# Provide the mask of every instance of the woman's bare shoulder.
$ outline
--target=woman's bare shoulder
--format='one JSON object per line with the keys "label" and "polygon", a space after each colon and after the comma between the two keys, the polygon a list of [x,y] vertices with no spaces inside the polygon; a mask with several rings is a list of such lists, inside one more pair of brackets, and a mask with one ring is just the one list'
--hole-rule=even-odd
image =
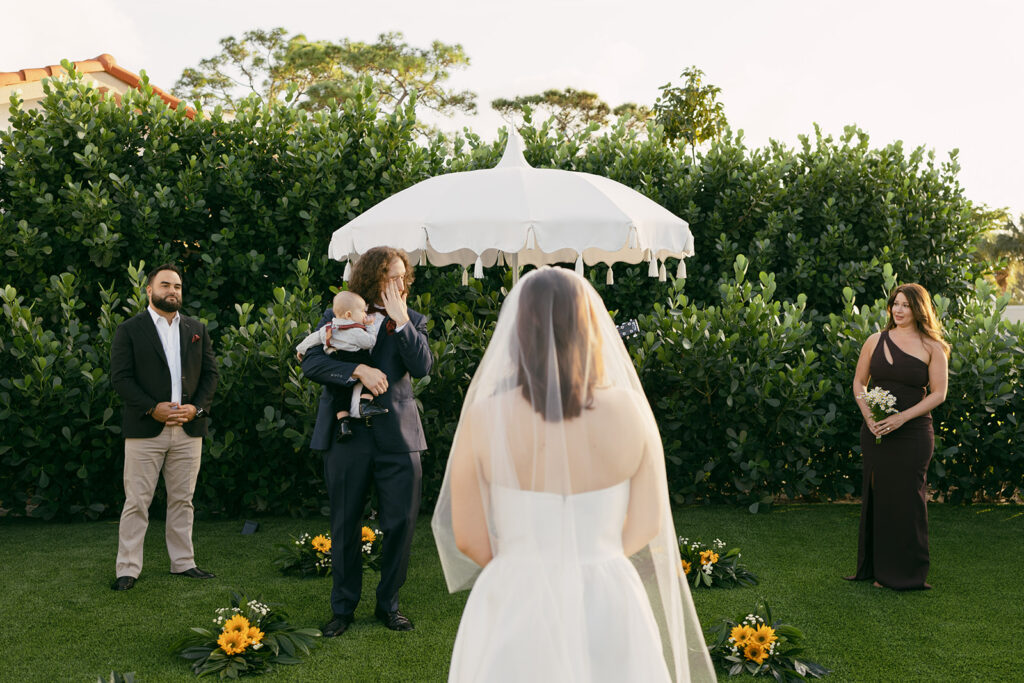
{"label": "woman's bare shoulder", "polygon": [[938,355],[945,359],[946,355],[946,350],[940,342],[925,335],[921,335],[921,342],[929,356],[929,363]]}
{"label": "woman's bare shoulder", "polygon": [[597,390],[594,397],[594,406],[597,410],[597,417],[604,419],[609,419],[614,422],[620,422],[624,420],[633,421],[642,416],[641,408],[645,397],[637,392],[629,389],[618,387],[610,387]]}

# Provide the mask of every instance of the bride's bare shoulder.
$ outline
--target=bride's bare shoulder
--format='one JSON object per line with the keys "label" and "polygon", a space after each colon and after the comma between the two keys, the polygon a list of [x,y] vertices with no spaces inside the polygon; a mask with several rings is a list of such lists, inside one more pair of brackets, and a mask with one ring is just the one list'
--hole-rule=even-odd
{"label": "bride's bare shoulder", "polygon": [[595,391],[593,406],[596,413],[595,417],[602,420],[610,420],[617,423],[626,422],[633,422],[642,416],[641,408],[644,397],[636,392],[631,390],[619,387],[608,387]]}

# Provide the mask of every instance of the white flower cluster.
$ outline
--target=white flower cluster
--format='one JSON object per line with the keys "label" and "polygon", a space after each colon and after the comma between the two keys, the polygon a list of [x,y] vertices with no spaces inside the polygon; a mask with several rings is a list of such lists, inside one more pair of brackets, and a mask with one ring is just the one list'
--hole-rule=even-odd
{"label": "white flower cluster", "polygon": [[710,576],[713,573],[714,563],[709,562],[702,565],[701,569],[705,574]]}
{"label": "white flower cluster", "polygon": [[725,548],[726,544],[725,542],[720,539],[716,538],[713,542],[713,546],[718,550],[721,550]]}
{"label": "white flower cluster", "polygon": [[325,569],[331,566],[331,556],[327,555],[322,559],[318,560],[315,564],[318,569]]}
{"label": "white flower cluster", "polygon": [[230,618],[241,613],[239,609],[234,607],[225,607],[216,609],[217,616],[213,619],[213,623],[219,626],[221,626]]}
{"label": "white flower cluster", "polygon": [[310,542],[312,537],[309,533],[304,533],[295,541],[295,545],[299,546],[303,546]]}
{"label": "white flower cluster", "polygon": [[700,541],[696,541],[691,542],[689,538],[679,537],[679,541],[682,546],[688,545],[691,550],[697,550],[701,545]]}
{"label": "white flower cluster", "polygon": [[258,614],[262,617],[266,617],[269,612],[269,607],[266,605],[255,600],[251,600],[246,604],[252,614]]}
{"label": "white flower cluster", "polygon": [[860,394],[858,398],[863,399],[870,409],[890,414],[898,413],[896,406],[896,397],[888,391],[877,386]]}

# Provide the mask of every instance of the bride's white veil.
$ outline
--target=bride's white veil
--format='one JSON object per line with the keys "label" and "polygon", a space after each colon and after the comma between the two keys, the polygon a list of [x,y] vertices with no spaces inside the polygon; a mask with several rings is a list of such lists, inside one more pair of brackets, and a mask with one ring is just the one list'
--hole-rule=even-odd
{"label": "bride's white veil", "polygon": [[[675,681],[716,681],[682,567],[670,508],[663,450],[657,426],[628,353],[599,295],[585,279],[567,269],[543,267],[524,276],[505,300],[490,343],[467,392],[432,525],[448,588],[452,592],[471,588],[481,568],[458,549],[456,529],[465,548],[466,529],[476,523],[497,557],[502,544],[492,513],[493,495],[505,489],[545,493],[565,497],[628,484],[629,500],[622,536],[623,546],[639,576],[658,629],[668,670]],[[545,638],[566,638],[564,667],[573,673],[572,680],[587,680],[590,664],[583,644],[589,625],[584,614],[586,595],[575,595],[576,581],[588,551],[584,537],[576,533],[589,522],[569,515],[552,520],[551,528],[529,540],[538,557],[550,560],[536,578],[538,593],[547,596],[551,614],[545,615]]]}

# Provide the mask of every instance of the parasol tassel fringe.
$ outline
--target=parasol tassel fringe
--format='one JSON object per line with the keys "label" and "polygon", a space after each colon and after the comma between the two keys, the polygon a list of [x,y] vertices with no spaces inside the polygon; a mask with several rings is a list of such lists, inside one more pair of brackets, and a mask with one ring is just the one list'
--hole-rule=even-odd
{"label": "parasol tassel fringe", "polygon": [[482,279],[484,276],[483,266],[482,261],[482,257],[478,256],[475,262],[474,269],[474,279]]}
{"label": "parasol tassel fringe", "polygon": [[528,229],[526,245],[526,249],[537,249],[535,233],[532,227]]}
{"label": "parasol tassel fringe", "polygon": [[676,274],[676,279],[685,279],[687,275],[686,267],[684,258],[680,258],[679,263],[677,267]]}
{"label": "parasol tassel fringe", "polygon": [[461,284],[464,286],[468,286],[468,269],[464,268],[462,269]]}
{"label": "parasol tassel fringe", "polygon": [[634,249],[638,247],[638,243],[637,232],[635,228],[631,228],[629,235],[628,246],[630,249]]}
{"label": "parasol tassel fringe", "polygon": [[614,285],[613,267],[609,264],[606,276],[606,285]]}
{"label": "parasol tassel fringe", "polygon": [[582,254],[579,254],[575,264],[575,271],[578,275],[583,276],[584,274],[584,266]]}
{"label": "parasol tassel fringe", "polygon": [[663,261],[660,266],[659,273],[659,282],[667,282],[667,275],[666,268]]}
{"label": "parasol tassel fringe", "polygon": [[649,267],[648,276],[654,278],[652,277],[657,277],[659,272],[657,259],[653,255],[649,262]]}
{"label": "parasol tassel fringe", "polygon": [[343,281],[347,282],[350,278],[351,272],[351,261],[346,261],[346,262],[343,274]]}
{"label": "parasol tassel fringe", "polygon": [[428,265],[426,253],[425,249],[420,252],[420,256],[418,266],[426,266]]}

